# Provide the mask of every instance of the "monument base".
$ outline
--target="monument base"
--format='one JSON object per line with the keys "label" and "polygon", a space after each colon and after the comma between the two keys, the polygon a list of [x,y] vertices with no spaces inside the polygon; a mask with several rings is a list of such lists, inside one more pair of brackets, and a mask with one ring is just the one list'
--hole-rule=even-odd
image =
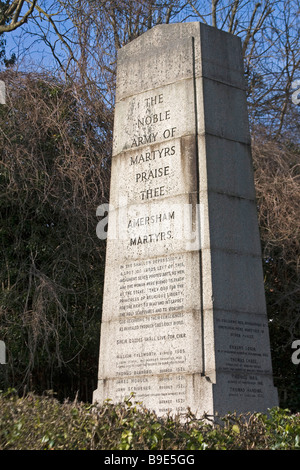
{"label": "monument base", "polygon": [[[179,414],[184,415],[190,410],[197,418],[201,418],[205,415],[222,417],[229,413],[243,414],[256,412],[267,413],[269,409],[278,405],[278,397],[277,390],[274,386],[272,377],[261,376],[253,374],[246,374],[237,372],[223,373],[218,374],[217,383],[212,383],[209,377],[198,374],[176,374],[160,376],[129,377],[112,380],[100,380],[98,386],[93,395],[93,402],[101,404],[111,396],[116,397],[112,402],[116,404],[133,395],[134,401],[139,402],[148,409],[154,412],[159,416],[170,414],[175,415]],[[188,402],[189,407],[185,408]]]}
{"label": "monument base", "polygon": [[[115,396],[113,403],[121,402],[133,392],[135,401],[139,402],[148,409],[155,412],[159,416],[163,416],[168,414],[175,415],[179,414],[185,415],[189,410],[199,418],[205,413],[210,415],[214,415],[213,402],[213,385],[208,378],[197,374],[177,374],[150,376],[146,376],[138,378],[134,377],[127,377],[120,380],[100,380],[93,396],[93,402],[101,404],[110,396]],[[188,409],[185,403],[189,404]]]}

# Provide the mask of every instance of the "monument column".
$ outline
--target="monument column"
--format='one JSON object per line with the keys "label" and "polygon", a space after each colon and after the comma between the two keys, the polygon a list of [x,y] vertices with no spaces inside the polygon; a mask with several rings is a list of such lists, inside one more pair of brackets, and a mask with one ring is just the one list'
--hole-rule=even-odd
{"label": "monument column", "polygon": [[137,399],[159,414],[183,412],[189,407],[197,414],[234,411],[263,411],[277,404],[277,396],[273,384],[259,235],[257,219],[240,40],[229,34],[199,23],[187,23],[157,26],[121,49],[118,56],[116,101],[107,248],[99,364],[99,383],[93,399],[100,402],[110,397],[116,403],[134,391]]}

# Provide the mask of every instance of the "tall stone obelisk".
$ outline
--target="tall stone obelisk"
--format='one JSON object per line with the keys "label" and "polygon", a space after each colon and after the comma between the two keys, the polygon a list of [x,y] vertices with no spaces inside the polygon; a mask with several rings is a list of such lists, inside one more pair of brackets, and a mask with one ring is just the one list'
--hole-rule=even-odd
{"label": "tall stone obelisk", "polygon": [[188,407],[200,416],[205,412],[224,414],[228,412],[264,411],[277,404],[277,392],[273,385],[269,338],[251,156],[250,141],[240,39],[232,35],[199,23],[187,23],[157,26],[121,49],[118,55],[115,118],[103,311],[100,348],[98,389],[94,392],[94,401],[101,402],[109,397],[116,403],[134,391],[137,399],[159,414],[184,412]]}

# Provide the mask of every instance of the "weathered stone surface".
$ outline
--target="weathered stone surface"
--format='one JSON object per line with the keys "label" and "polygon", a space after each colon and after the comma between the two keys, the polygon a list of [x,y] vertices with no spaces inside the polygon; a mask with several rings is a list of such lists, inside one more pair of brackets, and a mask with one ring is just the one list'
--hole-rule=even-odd
{"label": "weathered stone surface", "polygon": [[111,179],[111,185],[118,185],[118,192],[112,195],[110,203],[113,207],[117,207],[132,204],[139,204],[146,201],[148,191],[148,196],[152,193],[148,190],[152,189],[154,195],[156,187],[164,187],[163,192],[159,197],[164,198],[197,191],[196,168],[196,145],[194,136],[187,135],[174,139],[170,139],[165,142],[161,142],[145,145],[140,148],[130,150],[120,153],[114,157]]}
{"label": "weathered stone surface", "polygon": [[6,102],[6,92],[5,81],[4,83],[1,79],[0,81],[0,104],[5,104]]}
{"label": "weathered stone surface", "polygon": [[197,95],[197,100],[200,101],[198,108],[199,125],[198,130],[199,134],[209,134],[242,143],[250,144],[250,137],[248,123],[247,106],[245,98],[245,92],[241,89],[209,79],[202,77],[201,82],[202,86],[199,86],[199,91]]}
{"label": "weathered stone surface", "polygon": [[[139,45],[132,42],[119,51],[116,99],[117,103],[128,97],[174,83],[178,83],[182,80],[194,77],[194,52],[193,38],[189,34],[177,35],[178,28],[174,28],[171,24],[166,38],[166,32],[164,27],[158,26],[152,30],[142,35],[139,39]],[[186,28],[182,28],[182,32],[187,33]],[[195,23],[195,28],[198,29],[199,25]],[[127,66],[130,60],[130,67]],[[200,51],[198,46],[198,56]]]}
{"label": "weathered stone surface", "polygon": [[189,79],[176,82],[164,87],[156,88],[154,92],[148,91],[131,96],[116,103],[116,109],[114,129],[113,155],[117,155],[121,152],[127,150],[140,150],[146,145],[160,143],[167,143],[169,139],[180,136],[189,135],[195,135],[195,115],[193,86],[193,80]]}
{"label": "weathered stone surface", "polygon": [[159,414],[185,412],[188,406],[197,414],[236,411],[264,411],[278,403],[273,381],[263,280],[260,240],[257,219],[240,39],[199,23],[159,25],[119,50],[109,217],[100,349],[98,387],[94,394],[94,402],[111,398],[115,403],[132,393]]}
{"label": "weathered stone surface", "polygon": [[251,255],[231,253],[225,251],[214,249],[202,249],[203,270],[202,277],[204,284],[208,283],[207,288],[204,289],[203,298],[204,308],[212,309],[212,303],[215,308],[227,311],[229,310],[244,312],[249,312],[255,314],[266,314],[265,302],[262,267],[261,259]]}
{"label": "weathered stone surface", "polygon": [[111,298],[110,304],[104,303],[103,310],[103,321],[117,320],[119,317],[124,318],[138,317],[146,315],[169,314],[185,311],[201,310],[201,301],[200,296],[190,294],[200,291],[199,252],[194,250],[189,252],[180,252],[169,255],[160,256],[144,259],[138,257],[119,260],[112,260],[110,265],[106,267],[105,294]]}
{"label": "weathered stone surface", "polygon": [[[203,135],[198,138],[199,160],[199,166],[201,169],[199,176],[201,190],[206,191],[211,191],[238,197],[255,201],[255,192],[253,182],[253,172],[250,146],[246,144],[209,135]],[[212,155],[214,157],[207,158]]]}
{"label": "weathered stone surface", "polygon": [[6,349],[5,342],[1,340],[0,343],[0,364],[6,364]]}
{"label": "weathered stone surface", "polygon": [[[261,257],[261,250],[257,219],[257,210],[255,202],[248,199],[230,196],[216,192],[211,192],[209,196],[209,204],[200,206],[205,213],[202,217],[202,232],[201,245],[202,249],[211,248],[221,250],[240,255],[246,254]],[[207,230],[205,230],[205,221],[207,221]]]}

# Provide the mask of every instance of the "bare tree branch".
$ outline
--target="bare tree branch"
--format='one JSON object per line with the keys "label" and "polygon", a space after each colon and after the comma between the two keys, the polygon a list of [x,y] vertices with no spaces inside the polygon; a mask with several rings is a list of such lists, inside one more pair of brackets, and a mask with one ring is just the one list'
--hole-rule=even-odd
{"label": "bare tree branch", "polygon": [[217,27],[217,5],[219,1],[220,0],[212,0],[212,25],[213,27]]}
{"label": "bare tree branch", "polygon": [[25,0],[14,0],[10,6],[5,10],[2,13],[0,17],[0,33],[10,32],[15,30],[19,27],[26,23],[28,19],[33,12],[37,4],[37,0],[33,0],[31,3],[26,0],[29,4],[28,10],[20,18],[21,12],[25,2]]}
{"label": "bare tree branch", "polygon": [[234,3],[231,13],[229,26],[228,28],[228,32],[232,33],[233,32],[233,28],[234,22],[236,16],[237,10],[240,0],[235,0]]}

